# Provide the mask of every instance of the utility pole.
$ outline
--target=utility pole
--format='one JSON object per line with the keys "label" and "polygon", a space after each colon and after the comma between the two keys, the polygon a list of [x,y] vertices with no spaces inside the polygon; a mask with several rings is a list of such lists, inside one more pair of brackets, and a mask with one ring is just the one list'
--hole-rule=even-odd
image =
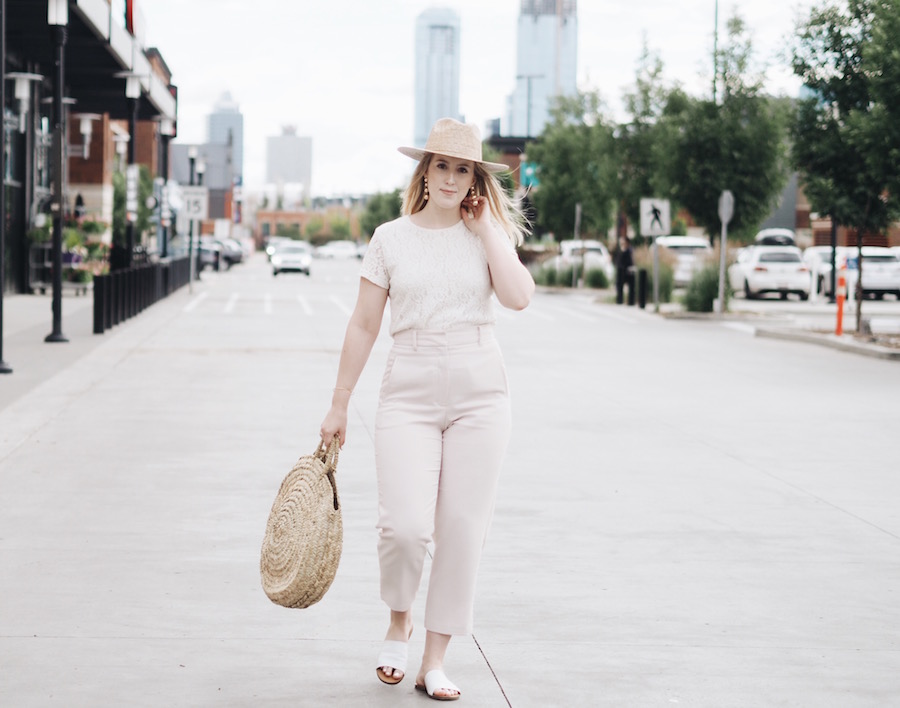
{"label": "utility pole", "polygon": [[718,52],[717,48],[718,40],[718,0],[715,0],[714,23],[713,67],[712,90],[712,96],[713,104],[715,104],[717,99],[718,62]]}
{"label": "utility pole", "polygon": [[6,0],[0,0],[0,129],[0,183],[0,373],[12,373],[12,367],[3,360],[3,299],[5,295],[5,271],[6,267],[5,248],[6,208],[6,188],[5,184],[6,164],[6,149],[5,111],[6,95],[5,91],[6,71]]}

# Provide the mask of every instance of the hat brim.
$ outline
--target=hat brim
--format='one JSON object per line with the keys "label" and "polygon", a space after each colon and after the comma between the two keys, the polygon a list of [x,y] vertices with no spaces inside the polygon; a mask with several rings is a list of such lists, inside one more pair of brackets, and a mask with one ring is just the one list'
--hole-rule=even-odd
{"label": "hat brim", "polygon": [[[407,147],[398,147],[398,150],[401,154],[419,161],[424,158],[426,154],[438,154],[459,159],[472,160],[466,156],[453,154],[449,152],[443,152],[439,153],[432,151],[419,148]],[[512,169],[506,164],[483,161],[471,160],[481,165],[487,172],[494,173],[505,171]]]}

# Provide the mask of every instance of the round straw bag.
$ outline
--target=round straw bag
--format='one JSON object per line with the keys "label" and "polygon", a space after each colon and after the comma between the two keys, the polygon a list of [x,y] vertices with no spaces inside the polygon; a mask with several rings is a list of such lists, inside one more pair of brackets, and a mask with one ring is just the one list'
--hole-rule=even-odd
{"label": "round straw bag", "polygon": [[284,479],[271,509],[262,546],[260,568],[262,585],[266,594],[274,603],[291,608],[305,608],[319,601],[330,587],[336,574],[342,549],[342,519],[335,476],[340,444],[336,435],[328,446],[322,440],[314,454],[302,456]]}

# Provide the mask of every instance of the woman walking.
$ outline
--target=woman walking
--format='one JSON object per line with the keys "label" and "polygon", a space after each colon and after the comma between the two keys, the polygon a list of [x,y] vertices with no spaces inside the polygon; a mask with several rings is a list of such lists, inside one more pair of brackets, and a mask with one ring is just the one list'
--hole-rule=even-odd
{"label": "woman walking", "polygon": [[390,297],[392,346],[383,377],[375,426],[375,451],[379,501],[378,538],[382,598],[390,609],[390,623],[375,671],[380,681],[399,684],[406,672],[408,642],[413,630],[411,608],[420,583],[428,542],[434,543],[425,614],[425,648],[415,687],[440,700],[458,700],[461,691],[443,673],[443,661],[451,636],[471,633],[477,567],[492,515],[497,482],[510,431],[509,399],[504,364],[494,336],[492,294],[505,308],[524,310],[534,291],[534,281],[514,250],[525,232],[521,215],[493,174],[508,167],[484,161],[477,127],[442,118],[432,129],[424,149],[401,147],[400,152],[419,161],[405,194],[401,217],[376,229],[362,263],[358,300],[346,331],[331,407],[320,428],[326,442],[336,435],[346,441],[348,401],[378,335],[386,303]]}

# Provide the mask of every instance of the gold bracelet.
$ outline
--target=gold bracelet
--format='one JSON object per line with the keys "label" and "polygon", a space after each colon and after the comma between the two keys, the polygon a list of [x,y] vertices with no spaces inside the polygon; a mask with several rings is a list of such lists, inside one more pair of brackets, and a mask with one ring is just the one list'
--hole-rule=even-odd
{"label": "gold bracelet", "polygon": [[336,387],[332,390],[335,392],[340,391],[346,391],[350,396],[354,392],[350,389],[345,387]]}

